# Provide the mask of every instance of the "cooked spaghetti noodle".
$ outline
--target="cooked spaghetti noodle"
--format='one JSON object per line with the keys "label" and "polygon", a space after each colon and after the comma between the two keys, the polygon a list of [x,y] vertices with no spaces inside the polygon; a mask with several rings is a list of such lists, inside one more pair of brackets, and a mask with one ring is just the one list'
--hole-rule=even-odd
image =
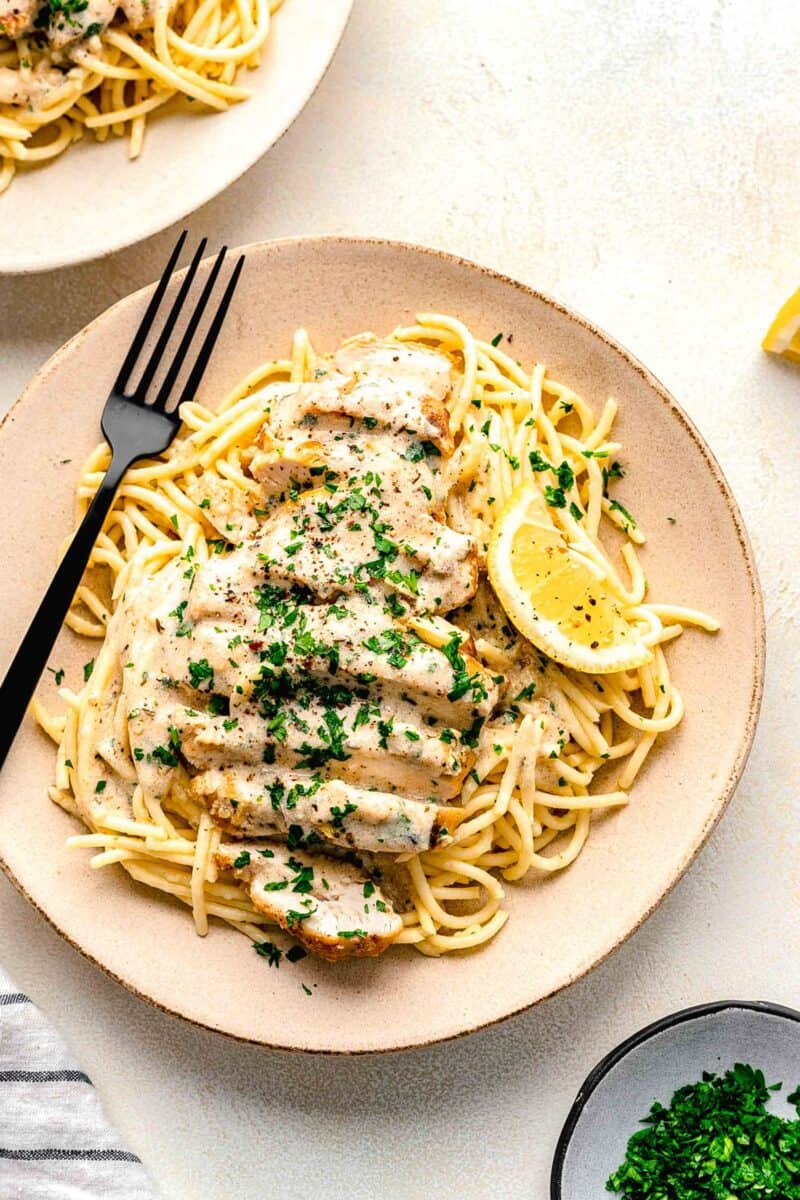
{"label": "cooked spaghetti noodle", "polygon": [[[622,807],[656,740],[679,724],[684,705],[668,669],[665,647],[689,625],[713,632],[717,622],[689,608],[649,602],[636,550],[645,537],[628,510],[608,496],[621,473],[612,429],[618,405],[610,398],[598,415],[569,388],[549,378],[542,364],[528,372],[495,344],[479,340],[457,319],[426,313],[411,327],[394,330],[391,342],[435,348],[453,363],[455,383],[446,401],[455,451],[441,469],[447,524],[472,538],[483,563],[497,514],[519,483],[542,487],[536,457],[571,465],[583,548],[608,589],[644,624],[652,660],[636,670],[595,676],[560,667],[537,653],[508,623],[487,582],[482,580],[475,600],[444,617],[409,619],[419,638],[438,646],[469,634],[477,661],[505,682],[504,698],[481,727],[470,768],[456,801],[464,811],[452,837],[424,853],[396,856],[407,886],[399,943],[412,944],[428,956],[474,948],[495,936],[508,918],[503,903],[506,885],[532,872],[551,873],[571,864],[585,846],[594,814]],[[196,481],[213,479],[235,486],[249,506],[258,503],[259,487],[244,466],[264,420],[263,387],[276,381],[314,380],[320,362],[304,330],[295,335],[290,358],[265,363],[250,373],[214,412],[195,401],[184,406],[181,435],[161,458],[132,467],[124,480],[66,623],[78,634],[101,640],[126,588],[178,561],[204,562],[221,549],[197,500]],[[192,909],[198,934],[207,933],[209,917],[217,917],[260,943],[269,918],[253,904],[243,881],[217,869],[221,832],[189,787],[190,777],[183,764],[175,770],[168,794],[156,800],[139,786],[121,705],[116,708],[114,747],[103,766],[133,786],[131,819],[113,814],[70,844],[94,849],[93,868],[118,863],[137,881],[174,896]],[[107,639],[82,690],[59,689],[67,712],[56,718],[35,701],[35,715],[58,746],[54,800],[70,811],[84,811],[97,777],[93,764],[98,705],[113,683],[115,655]],[[81,519],[110,460],[104,443],[87,458],[78,484],[76,517]],[[604,533],[612,525],[624,539],[625,581],[602,545]],[[553,520],[570,539],[579,536],[576,516],[564,505],[552,509]]]}
{"label": "cooked spaghetti noodle", "polygon": [[220,112],[251,94],[236,82],[241,66],[256,67],[270,31],[271,18],[282,0],[153,0],[122,0],[123,11],[115,18],[116,0],[37,0],[0,0],[0,193],[9,187],[17,171],[55,158],[88,133],[101,143],[111,136],[127,137],[129,158],[136,159],[141,151],[149,115],[173,102]]}

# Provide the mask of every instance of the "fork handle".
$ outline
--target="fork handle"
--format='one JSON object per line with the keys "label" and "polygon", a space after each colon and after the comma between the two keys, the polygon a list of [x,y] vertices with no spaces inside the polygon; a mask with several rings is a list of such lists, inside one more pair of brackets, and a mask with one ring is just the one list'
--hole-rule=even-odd
{"label": "fork handle", "polygon": [[130,463],[113,457],[105,476],[86,514],[58,568],[21,643],[0,687],[0,769],[4,763],[41,676],[85,570],[91,552],[113,502],[118,486]]}

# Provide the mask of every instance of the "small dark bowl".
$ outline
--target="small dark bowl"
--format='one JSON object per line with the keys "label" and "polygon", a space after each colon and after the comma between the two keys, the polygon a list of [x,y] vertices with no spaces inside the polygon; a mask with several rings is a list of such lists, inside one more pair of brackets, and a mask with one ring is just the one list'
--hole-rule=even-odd
{"label": "small dark bowl", "polygon": [[685,1009],[667,1016],[629,1037],[595,1066],[582,1085],[568,1115],[557,1144],[551,1176],[550,1200],[597,1200],[613,1194],[605,1191],[605,1181],[624,1159],[628,1141],[656,1099],[667,1105],[677,1087],[700,1079],[703,1071],[722,1073],[740,1061],[762,1069],[769,1083],[781,1081],[784,1086],[769,1102],[772,1111],[796,1118],[797,1113],[784,1099],[800,1082],[800,1012],[766,1002],[723,1001]]}

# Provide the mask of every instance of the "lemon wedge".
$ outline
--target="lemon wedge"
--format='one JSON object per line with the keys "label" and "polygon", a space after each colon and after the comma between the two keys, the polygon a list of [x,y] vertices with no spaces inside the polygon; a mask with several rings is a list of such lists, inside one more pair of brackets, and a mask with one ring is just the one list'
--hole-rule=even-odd
{"label": "lemon wedge", "polygon": [[652,651],[645,645],[636,626],[627,620],[620,602],[606,586],[598,569],[573,546],[555,525],[543,497],[535,485],[528,483],[517,488],[499,515],[493,528],[488,555],[488,577],[508,617],[526,638],[557,663],[592,674],[604,674],[636,668],[652,660]]}
{"label": "lemon wedge", "polygon": [[763,350],[800,364],[800,288],[781,307],[762,342]]}

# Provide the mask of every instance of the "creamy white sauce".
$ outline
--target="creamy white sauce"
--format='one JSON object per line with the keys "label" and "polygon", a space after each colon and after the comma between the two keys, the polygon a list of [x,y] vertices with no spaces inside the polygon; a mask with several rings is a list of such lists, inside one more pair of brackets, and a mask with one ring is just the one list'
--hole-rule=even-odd
{"label": "creamy white sauce", "polygon": [[153,5],[150,0],[97,0],[68,0],[53,13],[49,21],[42,22],[40,14],[48,12],[39,0],[0,0],[0,37],[5,36],[13,41],[34,34],[45,39],[47,53],[37,55],[33,64],[24,59],[20,68],[0,67],[0,102],[36,111],[56,103],[60,92],[65,92],[80,76],[80,68],[88,50],[95,54],[100,48],[98,37],[111,23],[120,8],[127,28],[135,31],[153,23]]}
{"label": "creamy white sauce", "polygon": [[[416,853],[446,840],[459,812],[443,806],[458,794],[473,760],[480,725],[498,706],[498,683],[455,637],[443,648],[427,645],[408,624],[420,612],[446,613],[472,597],[477,583],[476,554],[470,538],[446,526],[436,488],[439,466],[452,450],[443,400],[452,381],[448,359],[427,349],[359,342],[338,352],[332,371],[312,384],[268,389],[269,414],[249,467],[264,489],[252,512],[239,490],[209,474],[191,487],[215,530],[237,546],[198,563],[179,558],[127,591],[109,630],[104,652],[115,655],[118,683],[107,697],[108,715],[97,725],[95,749],[116,753],[107,741],[119,704],[124,715],[136,779],[146,795],[163,796],[180,761],[194,777],[192,790],[228,835],[285,838],[310,850],[338,846],[367,852]],[[249,867],[242,877],[261,886],[277,865]],[[309,428],[317,435],[312,453],[302,458]],[[320,896],[320,934],[331,926]],[[283,912],[283,901],[269,896],[270,912]],[[311,920],[303,922],[303,938],[316,929]]]}

